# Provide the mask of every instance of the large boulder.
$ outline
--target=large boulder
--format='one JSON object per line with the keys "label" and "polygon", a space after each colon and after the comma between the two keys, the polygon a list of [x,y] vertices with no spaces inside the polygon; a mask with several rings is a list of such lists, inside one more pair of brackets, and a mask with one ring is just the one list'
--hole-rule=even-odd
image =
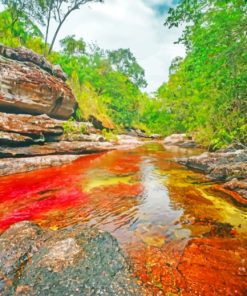
{"label": "large boulder", "polygon": [[[62,75],[56,74],[56,76],[48,72],[45,66],[41,68],[38,62],[34,63],[33,57],[28,60],[28,54],[26,55],[27,59],[20,59],[17,51],[14,55],[8,54],[0,55],[0,111],[16,113],[26,113],[35,115],[42,114],[46,114],[52,117],[60,119],[68,119],[73,113],[76,106],[76,101],[71,90],[60,77]],[[34,52],[31,56],[39,58]],[[0,49],[0,54],[4,51]],[[23,48],[21,52],[26,52]]]}
{"label": "large boulder", "polygon": [[131,267],[128,261],[119,247],[118,242],[108,233],[99,231],[95,229],[86,228],[82,225],[76,225],[52,232],[43,230],[29,222],[24,221],[14,225],[3,234],[0,238],[0,295],[25,295],[29,296],[34,295],[104,295],[144,295],[138,285],[136,279],[132,276]]}

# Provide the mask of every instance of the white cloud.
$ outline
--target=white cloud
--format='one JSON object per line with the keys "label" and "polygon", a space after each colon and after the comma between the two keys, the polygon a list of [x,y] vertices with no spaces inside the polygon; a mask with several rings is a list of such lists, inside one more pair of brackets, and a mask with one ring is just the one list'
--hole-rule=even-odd
{"label": "white cloud", "polygon": [[[168,70],[172,59],[177,56],[184,56],[184,46],[172,44],[177,40],[181,33],[181,29],[174,29],[170,30],[163,26],[164,21],[164,17],[158,15],[152,7],[152,5],[160,4],[164,3],[164,0],[105,0],[104,4],[95,3],[90,5],[84,5],[80,10],[73,13],[68,19],[64,25],[58,37],[60,39],[67,35],[74,34],[78,37],[83,37],[86,42],[95,42],[102,48],[107,49],[130,48],[140,64],[145,70],[146,74],[146,78],[149,84],[147,91],[155,91],[168,77]],[[173,1],[167,0],[168,5]]]}

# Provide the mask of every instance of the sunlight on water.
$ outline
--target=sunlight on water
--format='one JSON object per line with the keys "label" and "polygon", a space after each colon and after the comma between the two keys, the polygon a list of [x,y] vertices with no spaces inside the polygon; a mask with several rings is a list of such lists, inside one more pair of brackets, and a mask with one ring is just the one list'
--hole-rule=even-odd
{"label": "sunlight on water", "polygon": [[[4,177],[0,178],[0,228],[2,232],[12,224],[24,220],[30,220],[42,226],[53,230],[76,223],[84,223],[108,231],[118,239],[119,243],[131,259],[135,272],[142,282],[151,287],[155,293],[166,291],[177,294],[184,290],[183,295],[194,295],[195,291],[191,294],[186,290],[188,283],[192,282],[194,289],[211,289],[211,294],[200,295],[217,295],[212,292],[214,288],[210,285],[216,281],[215,289],[223,289],[227,278],[228,284],[231,288],[238,286],[239,296],[244,290],[243,279],[231,270],[224,274],[224,281],[217,276],[219,265],[224,264],[218,260],[229,260],[228,265],[238,268],[239,260],[236,254],[242,258],[246,255],[242,246],[246,246],[247,234],[247,223],[246,208],[235,206],[233,202],[212,189],[212,184],[202,174],[188,170],[174,162],[173,158],[197,153],[201,151],[175,148],[165,148],[158,144],[151,144],[128,151],[117,151],[85,156],[71,164],[56,168],[51,168],[18,175]],[[197,264],[207,252],[210,247],[215,255],[215,259],[211,258]],[[199,267],[206,270],[202,273],[198,273]],[[208,285],[201,280],[206,276]],[[183,256],[187,256],[184,260],[180,261]]]}

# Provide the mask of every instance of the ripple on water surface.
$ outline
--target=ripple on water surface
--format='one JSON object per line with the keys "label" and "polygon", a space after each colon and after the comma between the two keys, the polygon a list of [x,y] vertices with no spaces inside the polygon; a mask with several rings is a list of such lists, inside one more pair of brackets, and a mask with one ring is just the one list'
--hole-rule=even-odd
{"label": "ripple on water surface", "polygon": [[132,261],[136,276],[146,285],[152,288],[154,295],[165,295],[170,292],[176,295],[247,295],[246,272],[247,252],[246,254],[247,224],[246,208],[236,205],[212,189],[212,184],[201,174],[190,171],[174,162],[172,158],[198,153],[199,151],[174,148],[166,149],[158,144],[151,144],[128,151],[115,151],[93,155],[84,156],[71,164],[56,168],[45,169],[28,173],[4,177],[0,178],[0,230],[4,230],[14,223],[23,220],[30,220],[46,228],[56,229],[79,222],[83,222],[109,232],[115,236]]}

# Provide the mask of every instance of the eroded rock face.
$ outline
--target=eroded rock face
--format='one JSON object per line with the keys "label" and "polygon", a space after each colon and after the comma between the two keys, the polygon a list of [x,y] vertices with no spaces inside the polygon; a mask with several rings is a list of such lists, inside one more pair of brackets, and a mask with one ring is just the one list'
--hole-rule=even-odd
{"label": "eroded rock face", "polygon": [[10,227],[0,238],[0,250],[5,250],[0,252],[0,291],[1,295],[98,295],[142,295],[141,290],[138,286],[136,279],[131,276],[131,269],[129,264],[119,247],[117,242],[110,234],[93,229],[88,229],[81,225],[72,226],[56,231],[44,231],[29,222],[21,222]]}
{"label": "eroded rock face", "polygon": [[[17,140],[19,135],[25,136],[29,138],[35,142],[43,142],[52,138],[53,140],[57,137],[63,135],[63,121],[57,120],[51,118],[46,115],[42,115],[36,116],[24,114],[12,114],[4,113],[0,112],[0,135],[4,133],[7,138],[8,132],[11,139],[11,134],[16,135],[15,138],[13,135],[13,141]],[[19,138],[23,140],[25,138]]]}
{"label": "eroded rock face", "polygon": [[58,78],[62,79],[64,81],[67,79],[66,74],[64,73],[59,65],[53,65],[49,62],[42,56],[37,54],[33,51],[24,47],[12,48],[0,44],[0,55],[1,55],[9,59],[18,61],[23,62],[30,62],[36,65],[40,68],[53,75]]}
{"label": "eroded rock face", "polygon": [[189,158],[178,159],[178,162],[187,166],[191,168],[199,170],[209,174],[210,177],[216,180],[230,180],[233,178],[247,178],[247,150],[243,149],[244,150],[238,150],[231,152],[218,152],[212,153],[206,152],[198,156],[194,156]]}
{"label": "eroded rock face", "polygon": [[11,133],[0,131],[0,145],[14,146],[19,145],[25,145],[33,143],[33,139],[27,136],[22,135],[17,133]]}
{"label": "eroded rock face", "polygon": [[[190,168],[194,169],[199,170],[207,174],[209,178],[213,179],[215,181],[222,181],[227,182],[222,188],[222,190],[226,189],[233,190],[239,193],[241,197],[247,198],[247,187],[246,183],[247,175],[247,149],[242,149],[238,150],[226,149],[228,150],[212,153],[206,152],[200,155],[187,158],[178,159],[177,161],[181,164],[185,165]],[[219,190],[221,190],[219,185]]]}
{"label": "eroded rock face", "polygon": [[114,150],[119,147],[110,142],[92,142],[76,141],[72,142],[64,141],[57,142],[46,143],[42,145],[34,145],[26,147],[0,147],[0,157],[28,157],[33,156],[50,155],[81,154],[94,153],[104,151]]}
{"label": "eroded rock face", "polygon": [[6,58],[0,55],[0,110],[4,112],[22,113],[26,113],[35,115],[40,114],[46,114],[52,117],[60,119],[68,119],[73,114],[76,102],[70,88],[60,79],[50,74],[36,65],[30,62],[22,62]]}

